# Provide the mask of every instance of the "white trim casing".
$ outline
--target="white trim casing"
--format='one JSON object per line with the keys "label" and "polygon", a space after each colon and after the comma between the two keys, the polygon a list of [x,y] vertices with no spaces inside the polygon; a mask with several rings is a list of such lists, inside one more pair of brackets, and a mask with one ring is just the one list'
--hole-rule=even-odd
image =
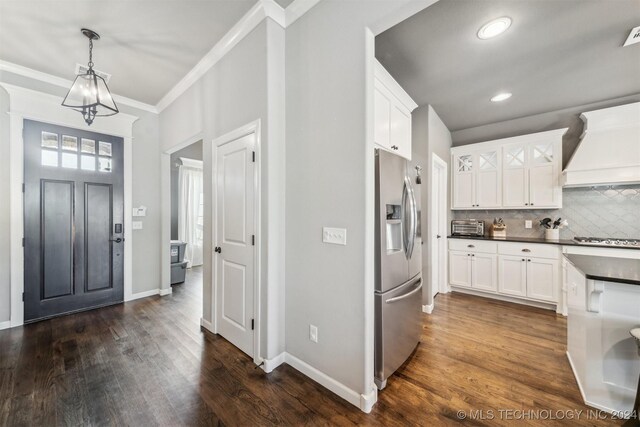
{"label": "white trim casing", "polygon": [[[255,148],[256,158],[254,176],[254,229],[257,243],[254,247],[254,312],[255,326],[253,340],[253,360],[256,365],[260,365],[263,361],[260,350],[261,322],[261,315],[262,287],[261,281],[262,271],[261,258],[262,254],[261,211],[262,204],[261,191],[262,186],[261,179],[261,120],[259,119],[248,124],[231,131],[213,140],[212,163],[214,170],[217,163],[217,148],[222,145],[248,135],[255,134]],[[216,296],[218,288],[216,266],[216,254],[212,253],[212,280],[211,309],[214,333],[218,334]],[[214,171],[212,175],[212,207],[213,211],[212,220],[212,241],[214,246],[218,240],[216,235],[218,220],[215,205],[217,198],[217,175]]]}
{"label": "white trim casing", "polygon": [[422,312],[427,314],[431,314],[433,312],[434,306],[434,302],[430,303],[432,304],[422,305]]}
{"label": "white trim casing", "polygon": [[[68,89],[72,86],[73,81],[36,70],[6,61],[0,60],[0,71],[4,71],[19,75],[39,81]],[[118,104],[126,105],[137,109],[154,113],[159,113],[155,106],[145,103],[126,97],[115,94],[112,94],[114,101]]]}
{"label": "white trim casing", "polygon": [[158,295],[159,293],[159,289],[151,289],[153,290],[138,292],[130,295],[128,299],[125,299],[125,301],[132,301],[138,299],[145,298],[151,296]]}
{"label": "white trim casing", "polygon": [[285,363],[286,353],[287,352],[283,352],[271,359],[264,359],[263,362],[262,368],[265,373],[269,373],[284,363]]}
{"label": "white trim casing", "polygon": [[10,320],[8,321],[0,322],[0,330],[6,329],[11,327],[11,322]]}
{"label": "white trim casing", "polygon": [[284,22],[285,22],[284,28],[285,28],[292,24],[312,8],[320,2],[320,0],[295,0],[284,10],[285,16]]}
{"label": "white trim casing", "polygon": [[[24,118],[79,129],[86,130],[87,126],[80,114],[68,108],[62,107],[60,97],[0,82],[0,86],[9,93],[10,135],[9,151],[10,163],[10,224],[11,228],[10,247],[11,260],[10,285],[11,304],[10,323],[11,327],[19,326],[24,323],[24,303],[21,296],[24,291],[24,257],[22,243],[24,226],[23,221],[24,214],[22,184],[24,180],[23,161],[24,146],[23,135],[23,126]],[[132,295],[132,235],[131,231],[132,163],[131,154],[133,123],[139,118],[132,115],[121,113],[106,120],[97,121],[93,123],[92,131],[122,137],[124,141],[124,209],[125,246],[124,261],[124,296],[125,300]]]}
{"label": "white trim casing", "polygon": [[200,322],[200,326],[213,333],[213,324],[205,319],[201,317]]}

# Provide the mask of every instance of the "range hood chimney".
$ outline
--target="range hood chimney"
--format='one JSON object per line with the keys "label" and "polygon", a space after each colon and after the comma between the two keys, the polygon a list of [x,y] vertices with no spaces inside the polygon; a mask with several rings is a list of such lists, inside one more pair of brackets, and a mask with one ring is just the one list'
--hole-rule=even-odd
{"label": "range hood chimney", "polygon": [[640,102],[582,113],[580,117],[585,124],[581,140],[563,172],[563,187],[574,187],[640,183]]}

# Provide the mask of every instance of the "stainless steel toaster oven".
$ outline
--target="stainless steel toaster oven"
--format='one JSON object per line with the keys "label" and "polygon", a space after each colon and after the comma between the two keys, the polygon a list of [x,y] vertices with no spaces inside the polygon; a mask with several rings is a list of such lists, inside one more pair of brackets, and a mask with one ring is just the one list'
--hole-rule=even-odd
{"label": "stainless steel toaster oven", "polygon": [[465,220],[452,220],[451,225],[451,234],[461,236],[480,236],[480,237],[484,235],[484,221],[480,220],[470,219]]}

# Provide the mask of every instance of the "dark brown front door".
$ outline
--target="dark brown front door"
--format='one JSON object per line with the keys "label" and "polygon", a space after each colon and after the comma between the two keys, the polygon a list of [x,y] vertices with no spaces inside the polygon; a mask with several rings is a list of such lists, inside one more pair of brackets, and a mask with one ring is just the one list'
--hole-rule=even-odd
{"label": "dark brown front door", "polygon": [[123,301],[123,260],[124,256],[123,201],[123,142],[122,138],[32,121],[24,120],[24,206],[25,234],[24,249],[25,271],[25,323],[54,316],[111,304]]}

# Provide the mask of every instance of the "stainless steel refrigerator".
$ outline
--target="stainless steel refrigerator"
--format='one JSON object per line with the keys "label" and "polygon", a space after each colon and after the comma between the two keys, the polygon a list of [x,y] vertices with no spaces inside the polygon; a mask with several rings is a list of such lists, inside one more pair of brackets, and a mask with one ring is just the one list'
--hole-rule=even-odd
{"label": "stainless steel refrigerator", "polygon": [[375,323],[375,382],[379,389],[383,389],[386,385],[387,378],[397,370],[409,357],[419,342],[422,328],[421,321],[422,295],[422,275],[420,223],[420,190],[419,168],[411,168],[407,160],[394,154],[377,149],[375,154],[376,226]]}

